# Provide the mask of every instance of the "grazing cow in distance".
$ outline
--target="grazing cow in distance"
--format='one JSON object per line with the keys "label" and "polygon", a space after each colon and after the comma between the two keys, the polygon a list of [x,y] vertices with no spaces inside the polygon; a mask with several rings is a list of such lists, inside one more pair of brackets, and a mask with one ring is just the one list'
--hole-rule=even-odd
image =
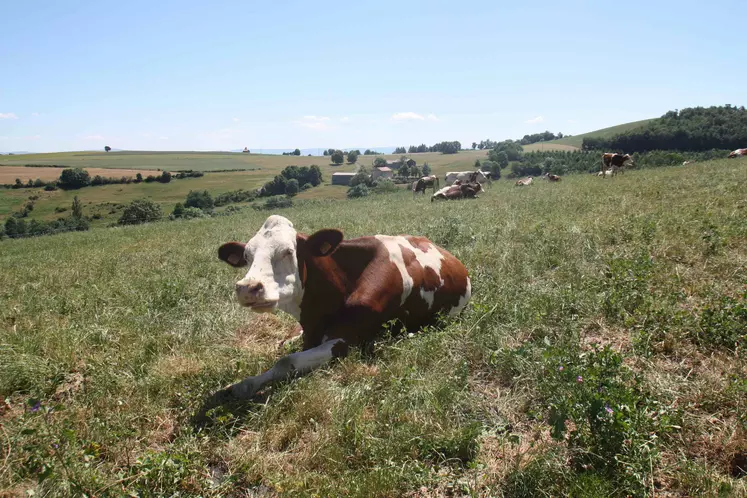
{"label": "grazing cow in distance", "polygon": [[544,178],[549,181],[552,182],[557,182],[561,181],[561,177],[557,175],[551,174],[548,172],[549,173],[545,173]]}
{"label": "grazing cow in distance", "polygon": [[527,186],[532,185],[533,181],[533,179],[531,176],[526,178],[517,180],[515,184],[515,186]]}
{"label": "grazing cow in distance", "polygon": [[734,158],[742,156],[747,156],[747,148],[743,148],[741,149],[737,149],[733,151],[729,154],[728,158]]}
{"label": "grazing cow in distance", "polygon": [[426,188],[433,188],[434,193],[438,189],[439,185],[439,178],[435,175],[431,175],[429,176],[425,176],[415,181],[412,185],[412,189],[414,197],[417,192],[421,192],[424,196]]}
{"label": "grazing cow in distance", "polygon": [[471,285],[467,270],[459,260],[424,237],[378,235],[345,240],[341,231],[334,229],[322,229],[310,235],[297,232],[290,221],[282,216],[271,215],[248,243],[229,242],[218,249],[218,258],[235,267],[248,267],[247,274],[234,285],[239,304],[261,313],[280,309],[294,316],[303,330],[303,351],[283,357],[269,370],[257,376],[247,378],[221,392],[240,398],[250,398],[265,385],[317,368],[333,358],[346,356],[349,347],[370,342],[379,335],[384,324],[393,320],[399,320],[407,330],[413,331],[436,322],[440,313],[456,314],[464,308],[471,296]]}
{"label": "grazing cow in distance", "polygon": [[481,185],[490,184],[491,182],[489,174],[480,170],[474,170],[476,171],[447,172],[445,178],[445,185],[452,185],[458,180],[464,183],[480,183]]}
{"label": "grazing cow in distance", "polygon": [[684,161],[682,164],[682,166],[686,166],[690,164],[692,164],[693,161]]}
{"label": "grazing cow in distance", "polygon": [[482,186],[478,183],[462,183],[458,180],[453,184],[455,185],[445,187],[434,193],[431,198],[431,202],[438,199],[451,200],[466,198],[477,198],[477,194],[482,191]]}
{"label": "grazing cow in distance", "polygon": [[[629,154],[604,153],[602,157],[602,163],[600,171],[604,172],[608,170],[612,171],[613,178],[619,169],[619,171],[623,172],[625,167],[635,167],[633,159]],[[608,175],[602,174],[603,177]]]}

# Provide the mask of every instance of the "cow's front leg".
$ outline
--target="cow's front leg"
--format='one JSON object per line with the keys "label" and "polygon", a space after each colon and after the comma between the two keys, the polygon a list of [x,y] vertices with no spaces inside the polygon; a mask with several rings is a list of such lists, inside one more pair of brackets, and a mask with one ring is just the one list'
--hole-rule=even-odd
{"label": "cow's front leg", "polygon": [[247,378],[240,382],[233,385],[228,388],[236,398],[245,399],[251,398],[263,387],[269,384],[287,379],[293,376],[306,373],[325,364],[333,358],[346,356],[349,348],[343,339],[332,339],[316,347],[289,355],[282,358],[269,370],[260,375]]}

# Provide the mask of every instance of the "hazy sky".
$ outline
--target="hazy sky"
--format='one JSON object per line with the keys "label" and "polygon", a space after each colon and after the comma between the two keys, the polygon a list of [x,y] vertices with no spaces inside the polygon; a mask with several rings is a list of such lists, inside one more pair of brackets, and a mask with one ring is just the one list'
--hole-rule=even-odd
{"label": "hazy sky", "polygon": [[97,149],[106,145],[126,149],[194,150],[373,146],[404,145],[459,139],[464,145],[482,139],[516,138],[546,129],[575,134],[629,121],[658,116],[671,109],[700,105],[747,104],[747,66],[744,55],[747,1],[513,1],[457,2],[380,0],[375,2],[120,1],[0,0],[0,151],[41,151]]}

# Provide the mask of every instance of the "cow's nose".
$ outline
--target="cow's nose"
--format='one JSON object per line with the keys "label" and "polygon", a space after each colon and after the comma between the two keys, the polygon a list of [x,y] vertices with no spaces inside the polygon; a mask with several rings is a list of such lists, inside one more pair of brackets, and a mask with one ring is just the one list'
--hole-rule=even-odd
{"label": "cow's nose", "polygon": [[265,288],[261,282],[254,282],[244,283],[240,282],[236,284],[236,292],[240,294],[244,294],[257,295]]}

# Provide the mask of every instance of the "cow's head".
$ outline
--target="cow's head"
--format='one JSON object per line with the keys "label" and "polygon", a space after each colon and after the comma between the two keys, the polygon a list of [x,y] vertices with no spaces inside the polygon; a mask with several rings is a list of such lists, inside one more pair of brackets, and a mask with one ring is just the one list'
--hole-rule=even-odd
{"label": "cow's head", "polygon": [[635,165],[633,158],[630,154],[624,154],[623,156],[624,160],[623,164],[634,169]]}
{"label": "cow's head", "polygon": [[289,219],[273,214],[264,223],[257,233],[245,244],[237,242],[230,242],[221,246],[218,251],[218,258],[235,267],[249,267],[245,276],[236,283],[236,293],[239,303],[257,312],[267,312],[279,307],[284,308],[295,303],[299,304],[303,293],[300,270],[307,256],[327,256],[333,253],[344,237],[339,230],[327,229],[319,231],[308,237],[297,233]]}

